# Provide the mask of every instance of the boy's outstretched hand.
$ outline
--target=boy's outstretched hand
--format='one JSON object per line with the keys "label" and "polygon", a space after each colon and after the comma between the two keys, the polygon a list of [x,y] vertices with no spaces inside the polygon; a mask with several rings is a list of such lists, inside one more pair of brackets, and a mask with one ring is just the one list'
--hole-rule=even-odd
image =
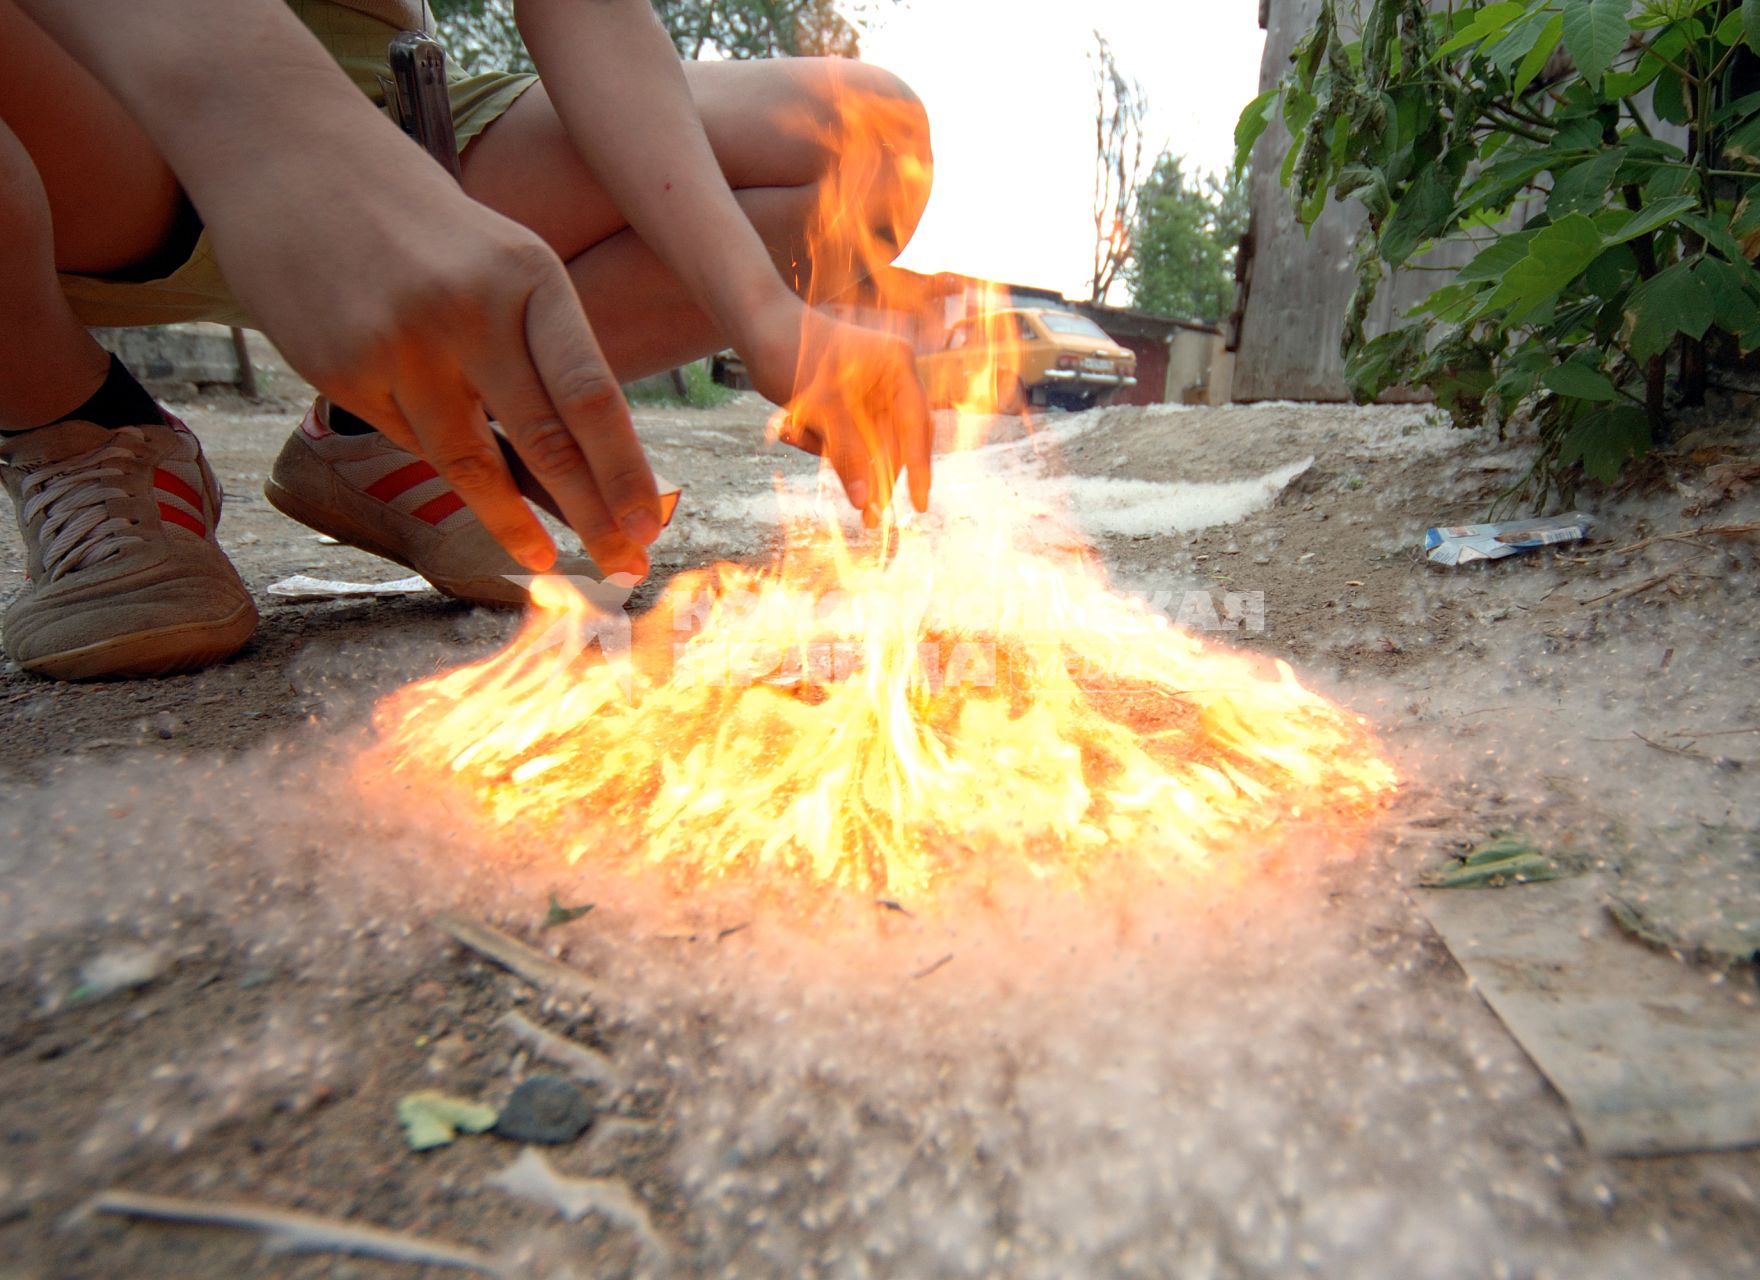
{"label": "boy's outstretched hand", "polygon": [[912,505],[920,512],[927,509],[931,478],[932,420],[909,345],[897,337],[834,319],[813,308],[800,306],[793,321],[774,320],[767,340],[755,342],[745,358],[756,390],[784,408],[788,419],[779,436],[786,443],[826,458],[837,472],[850,501],[872,527],[890,503],[901,470],[906,473]]}

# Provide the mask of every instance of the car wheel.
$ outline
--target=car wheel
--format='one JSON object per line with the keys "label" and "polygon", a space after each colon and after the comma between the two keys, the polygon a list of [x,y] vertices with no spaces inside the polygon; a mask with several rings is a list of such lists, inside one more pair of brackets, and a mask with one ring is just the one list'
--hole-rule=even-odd
{"label": "car wheel", "polygon": [[1026,388],[1019,378],[1011,375],[999,375],[994,399],[995,411],[1000,414],[1014,416],[1022,415],[1029,400],[1029,396]]}

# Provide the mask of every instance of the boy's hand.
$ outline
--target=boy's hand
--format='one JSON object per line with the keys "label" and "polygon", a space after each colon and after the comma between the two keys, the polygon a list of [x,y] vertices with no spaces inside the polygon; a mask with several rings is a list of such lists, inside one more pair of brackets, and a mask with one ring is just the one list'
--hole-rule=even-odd
{"label": "boy's hand", "polygon": [[799,307],[791,343],[785,324],[768,344],[754,344],[746,360],[756,390],[785,408],[788,420],[779,436],[784,442],[826,458],[836,470],[849,499],[872,527],[889,504],[901,469],[906,472],[913,506],[920,512],[927,509],[931,477],[932,422],[910,347],[897,337],[833,319],[810,307]]}
{"label": "boy's hand", "polygon": [[556,554],[550,538],[519,494],[492,439],[484,410],[495,417],[539,481],[552,493],[601,569],[645,574],[645,547],[661,530],[655,485],[619,389],[587,324],[562,262],[533,234],[465,197],[412,148],[411,159],[426,167],[403,178],[418,190],[388,200],[384,178],[357,200],[332,187],[311,221],[296,240],[256,207],[274,187],[258,172],[248,190],[225,193],[225,216],[211,221],[211,233],[230,284],[289,360],[325,394],[433,464],[502,544],[534,571],[549,568]]}

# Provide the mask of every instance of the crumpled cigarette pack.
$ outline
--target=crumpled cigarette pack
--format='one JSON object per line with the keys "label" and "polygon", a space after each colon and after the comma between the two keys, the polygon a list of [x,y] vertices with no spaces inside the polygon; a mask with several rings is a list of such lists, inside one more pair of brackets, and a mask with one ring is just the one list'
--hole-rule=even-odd
{"label": "crumpled cigarette pack", "polygon": [[1565,515],[1518,521],[1472,525],[1432,527],[1426,530],[1424,546],[1430,563],[1447,566],[1497,559],[1544,546],[1579,540],[1587,536],[1593,526],[1594,518],[1580,511]]}

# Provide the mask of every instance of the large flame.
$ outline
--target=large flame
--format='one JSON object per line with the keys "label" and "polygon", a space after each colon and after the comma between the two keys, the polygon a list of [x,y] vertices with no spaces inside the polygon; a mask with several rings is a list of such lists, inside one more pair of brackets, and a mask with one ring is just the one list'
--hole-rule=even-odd
{"label": "large flame", "polygon": [[[1023,501],[968,451],[938,462],[934,515],[886,519],[878,531],[852,542],[825,484],[818,515],[789,522],[783,554],[763,569],[726,564],[678,576],[634,631],[556,578],[534,584],[535,611],[506,651],[393,694],[379,709],[379,769],[465,790],[493,828],[552,849],[557,861],[659,876],[681,890],[730,881],[763,889],[841,890],[923,905],[944,888],[1025,877],[1087,884],[1122,871],[1226,866],[1291,818],[1334,822],[1367,814],[1396,783],[1360,720],[1302,686],[1288,667],[1223,652],[1113,589],[1084,540],[1056,509]],[[895,316],[906,329],[932,323],[940,301],[884,266],[920,205],[927,172],[893,148],[899,103],[864,99],[844,104],[836,143],[847,158],[819,216],[809,283],[816,302],[849,284],[851,263],[867,271],[864,320]],[[962,449],[981,441],[986,392],[1014,377],[1011,344],[998,339],[959,419]],[[820,397],[836,391],[840,370],[812,370]]]}

